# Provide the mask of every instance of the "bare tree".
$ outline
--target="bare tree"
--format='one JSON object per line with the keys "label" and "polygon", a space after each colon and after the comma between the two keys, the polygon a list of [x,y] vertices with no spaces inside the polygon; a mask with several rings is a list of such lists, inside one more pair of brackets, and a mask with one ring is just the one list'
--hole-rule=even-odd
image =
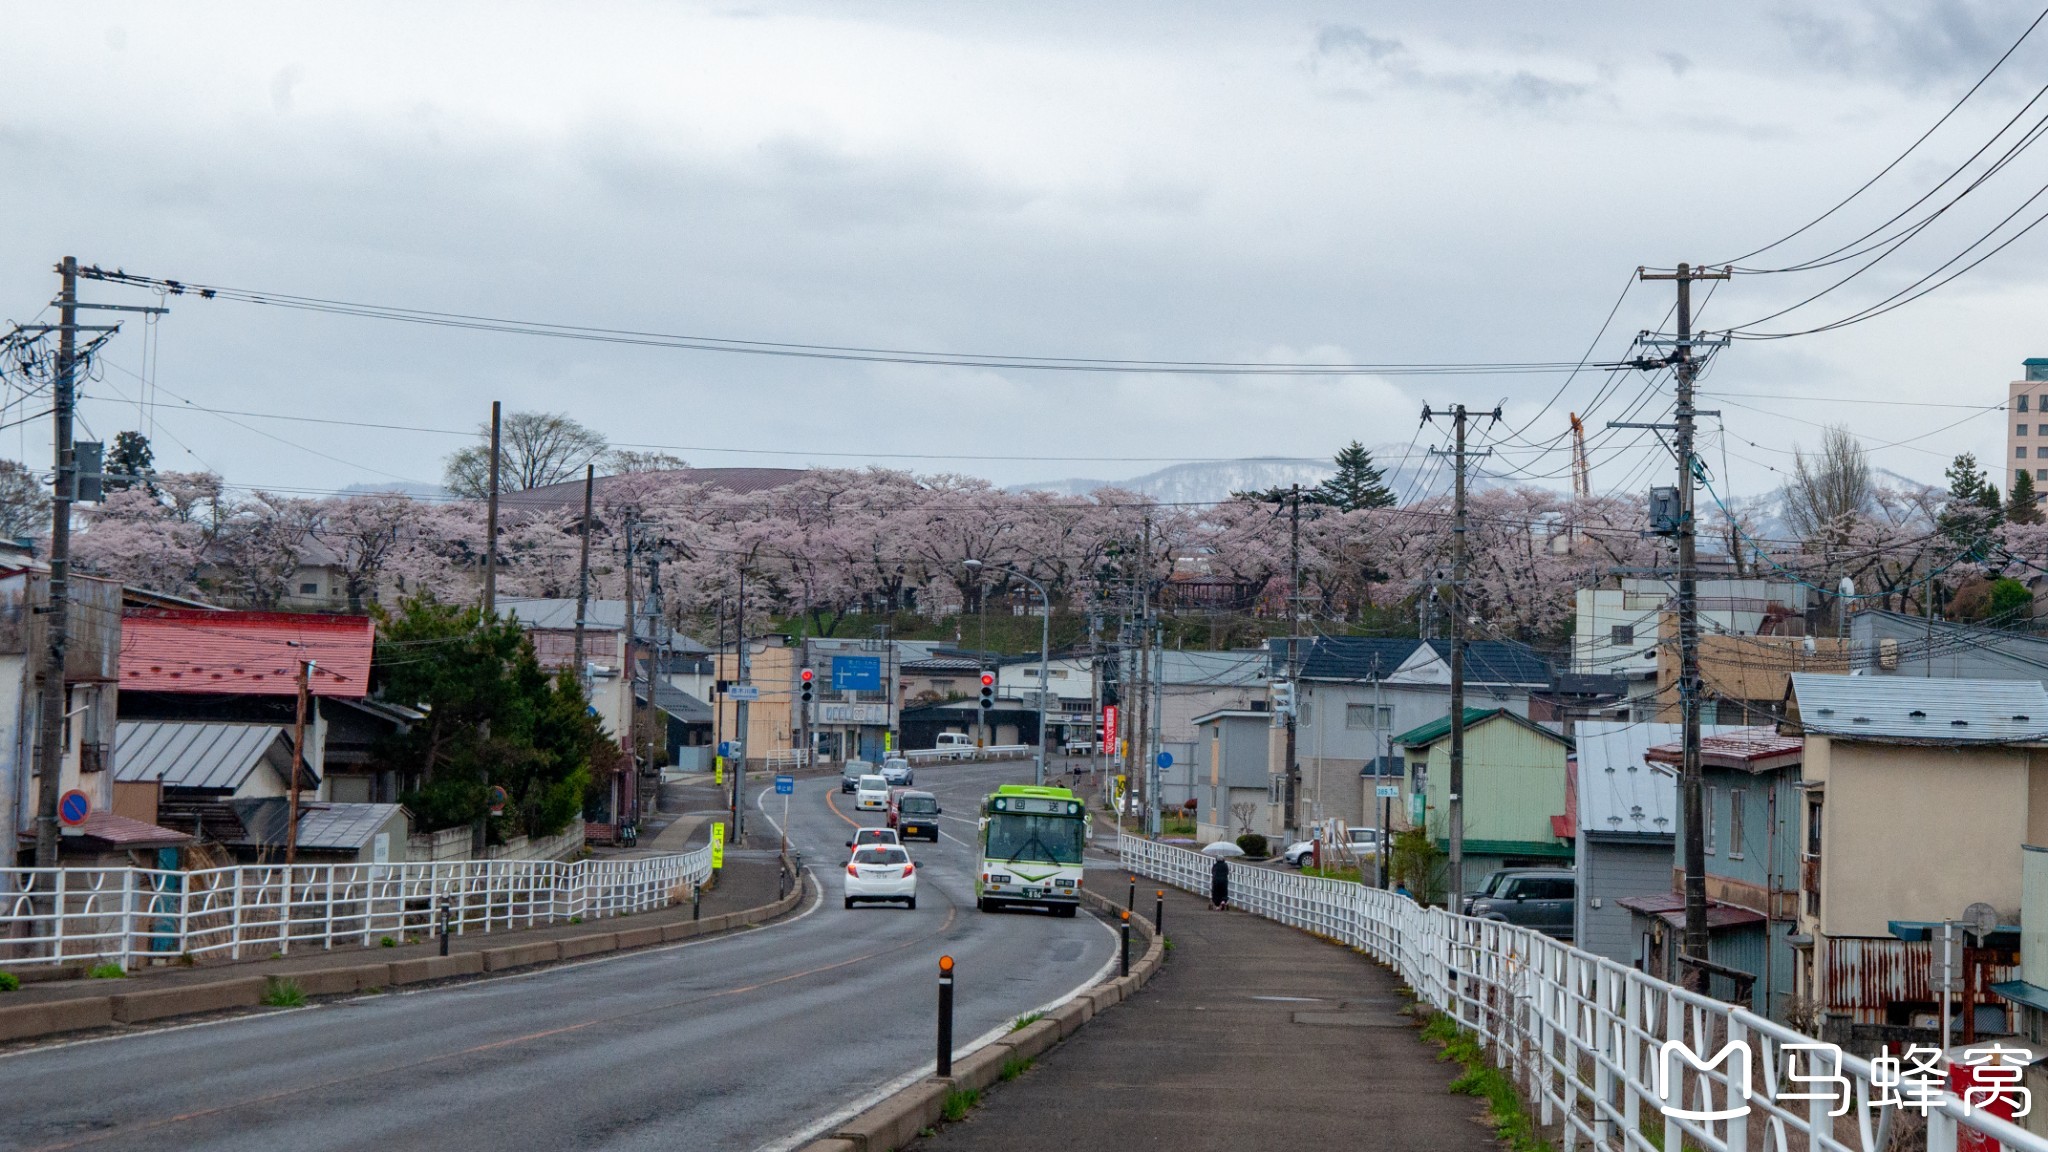
{"label": "bare tree", "polygon": [[0,459],[0,536],[9,539],[39,536],[48,529],[49,492],[31,469],[17,461]]}
{"label": "bare tree", "polygon": [[[571,480],[606,452],[607,442],[603,435],[562,414],[519,412],[504,415],[501,426],[500,488],[505,491],[514,491]],[[481,427],[486,442],[457,451],[446,460],[444,483],[457,494],[469,498],[483,498],[489,490],[489,426]]]}
{"label": "bare tree", "polygon": [[600,466],[615,474],[623,474],[678,470],[688,468],[688,463],[684,459],[662,451],[640,451],[616,449],[605,454]]}
{"label": "bare tree", "polygon": [[1818,455],[1811,456],[1795,446],[1794,473],[1786,487],[1786,514],[1790,524],[1800,537],[1811,542],[1823,537],[1841,537],[1852,519],[1864,512],[1872,499],[1872,475],[1868,458],[1859,441],[1843,425],[1826,428]]}

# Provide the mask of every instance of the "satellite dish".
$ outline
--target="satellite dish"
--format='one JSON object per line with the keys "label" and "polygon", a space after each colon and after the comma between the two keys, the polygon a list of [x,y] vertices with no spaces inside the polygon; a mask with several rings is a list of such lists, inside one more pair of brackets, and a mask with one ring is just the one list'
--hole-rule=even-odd
{"label": "satellite dish", "polygon": [[1999,926],[1999,914],[1993,905],[1983,902],[1976,902],[1969,905],[1963,913],[1962,921],[1968,932],[1976,939],[1980,946]]}

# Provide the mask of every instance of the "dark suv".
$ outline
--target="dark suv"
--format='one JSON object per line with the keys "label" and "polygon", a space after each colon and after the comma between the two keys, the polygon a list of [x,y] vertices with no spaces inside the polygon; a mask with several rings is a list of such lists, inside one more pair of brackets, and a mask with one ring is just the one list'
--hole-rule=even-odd
{"label": "dark suv", "polygon": [[1508,868],[1493,872],[1479,890],[1466,896],[1463,909],[1467,915],[1528,927],[1560,939],[1569,940],[1573,938],[1576,880],[1574,872],[1568,869],[1546,868]]}

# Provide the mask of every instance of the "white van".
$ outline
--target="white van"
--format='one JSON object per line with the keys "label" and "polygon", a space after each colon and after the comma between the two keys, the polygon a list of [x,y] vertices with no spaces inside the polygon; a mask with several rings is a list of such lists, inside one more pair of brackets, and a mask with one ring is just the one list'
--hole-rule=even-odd
{"label": "white van", "polygon": [[936,736],[935,747],[940,750],[957,749],[973,749],[976,745],[975,739],[971,734],[955,732],[942,732]]}

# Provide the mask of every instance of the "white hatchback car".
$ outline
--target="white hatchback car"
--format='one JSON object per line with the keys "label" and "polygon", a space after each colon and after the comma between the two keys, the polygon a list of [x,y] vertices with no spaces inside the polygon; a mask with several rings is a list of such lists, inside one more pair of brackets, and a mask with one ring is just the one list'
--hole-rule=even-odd
{"label": "white hatchback car", "polygon": [[884,776],[877,774],[868,774],[860,777],[857,782],[855,792],[857,810],[887,811],[891,787]]}
{"label": "white hatchback car", "polygon": [[915,867],[904,847],[888,845],[872,845],[855,849],[847,867],[844,903],[849,910],[859,901],[903,902],[910,910],[916,908],[916,882]]}

